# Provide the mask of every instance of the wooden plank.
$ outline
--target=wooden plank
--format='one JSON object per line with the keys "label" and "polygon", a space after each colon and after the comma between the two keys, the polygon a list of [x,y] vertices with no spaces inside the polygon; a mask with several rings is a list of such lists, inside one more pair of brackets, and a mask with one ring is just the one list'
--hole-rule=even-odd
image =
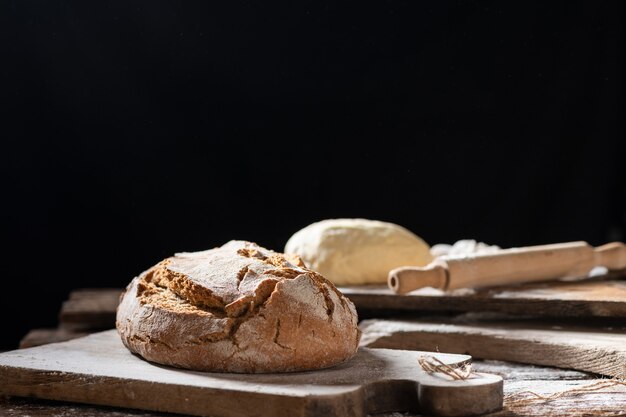
{"label": "wooden plank", "polygon": [[395,294],[385,286],[367,286],[341,287],[340,290],[354,302],[358,310],[368,317],[385,311],[454,312],[485,311],[523,315],[561,317],[605,317],[626,318],[626,280],[590,280],[573,282],[558,282],[502,287],[478,290],[460,290],[448,292],[427,288],[402,295]]}
{"label": "wooden plank", "polygon": [[24,348],[38,346],[50,343],[54,343],[66,341],[85,336],[90,333],[85,332],[75,331],[65,329],[54,328],[50,329],[34,329],[30,331],[24,336],[20,342],[19,347]]}
{"label": "wooden plank", "polygon": [[[431,414],[444,415],[478,414],[499,409],[502,403],[502,378],[493,375],[477,374],[469,379],[457,381],[425,373],[417,362],[424,352],[362,348],[351,361],[325,370],[284,374],[224,374],[193,372],[149,363],[130,353],[122,344],[114,329],[74,340],[0,354],[0,394],[24,396],[199,415],[226,416],[362,416],[366,414],[420,409]],[[471,358],[465,355],[435,354],[440,360],[453,365],[467,363]]]}
{"label": "wooden plank", "polygon": [[106,329],[114,327],[116,310],[122,289],[108,288],[102,289],[79,289],[71,292],[68,299],[63,304],[59,316],[60,327],[67,329],[79,330],[98,329]]}
{"label": "wooden plank", "polygon": [[535,322],[500,322],[468,321],[439,319],[435,321],[423,320],[372,320],[364,320],[360,325],[363,331],[362,345],[369,347],[434,351],[469,354],[476,358],[501,360],[574,369],[626,379],[626,327],[616,328],[599,328],[576,326],[557,326]]}
{"label": "wooden plank", "polygon": [[549,401],[536,400],[519,403],[519,399],[531,397],[526,393],[530,391],[543,395],[549,395],[570,390],[575,387],[582,387],[589,386],[601,380],[597,375],[578,371],[490,360],[475,360],[473,366],[477,371],[497,374],[503,377],[505,381],[504,388],[505,398],[503,410],[488,415],[489,417],[550,416],[556,417],[585,416],[617,416],[626,414],[626,387],[617,385],[598,391],[585,394],[565,394],[560,398]]}
{"label": "wooden plank", "polygon": [[599,376],[591,373],[569,369],[557,368],[495,360],[473,360],[472,364],[474,369],[480,372],[496,374],[501,376],[505,381],[505,393],[512,394],[518,391],[513,389],[511,383],[518,381],[589,381],[596,380]]}
{"label": "wooden plank", "polygon": [[[603,317],[626,318],[626,280],[606,279],[600,277],[582,282],[558,282],[493,288],[473,291],[455,291],[447,293],[432,289],[423,289],[404,295],[397,295],[385,286],[367,286],[341,287],[340,290],[352,300],[362,316],[367,317],[400,311],[409,312],[453,312],[486,311],[523,315],[554,317]],[[60,325],[64,328],[77,330],[102,329],[113,328],[115,323],[115,315],[121,289],[82,289],[73,291],[62,307],[60,315]]]}
{"label": "wooden plank", "polygon": [[[584,395],[569,395],[565,394],[557,400],[551,401],[531,400],[533,397],[530,392],[546,396],[592,385],[594,381],[555,381],[531,380],[510,382],[506,389],[507,399],[505,403],[506,408],[502,412],[496,413],[492,417],[528,415],[541,416],[613,416],[626,415],[626,387],[619,385],[612,386],[597,392],[591,392]],[[521,399],[527,400],[519,403]]]}

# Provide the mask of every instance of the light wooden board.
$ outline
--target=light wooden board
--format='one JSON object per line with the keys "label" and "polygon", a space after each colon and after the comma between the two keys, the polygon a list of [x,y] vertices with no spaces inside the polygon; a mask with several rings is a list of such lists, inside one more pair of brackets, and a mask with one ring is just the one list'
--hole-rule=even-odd
{"label": "light wooden board", "polygon": [[[452,381],[447,377],[426,374],[416,362],[423,352],[362,348],[352,360],[327,370],[286,374],[259,374],[255,375],[202,373],[151,364],[130,353],[122,344],[116,331],[112,330],[65,342],[8,352],[0,354],[0,394],[32,397],[199,415],[222,416],[358,416],[380,412],[421,410],[430,414],[447,415],[477,414],[500,409],[502,402],[502,379],[498,376],[479,373],[464,381]],[[461,364],[471,360],[469,356],[437,354],[441,360],[450,364]]]}
{"label": "light wooden board", "polygon": [[600,280],[581,282],[556,282],[493,288],[473,291],[463,290],[447,292],[427,288],[402,295],[395,294],[385,286],[367,286],[341,287],[340,290],[353,301],[359,311],[367,312],[369,316],[383,310],[394,311],[413,311],[426,312],[430,311],[449,312],[487,311],[523,315],[559,317],[607,317],[626,318],[626,280]]}
{"label": "light wooden board", "polygon": [[477,358],[501,360],[581,370],[626,379],[626,328],[597,328],[549,325],[533,322],[468,322],[440,319],[436,321],[420,320],[380,320],[364,320],[360,325],[363,331],[362,345],[368,347],[438,351],[469,354]]}

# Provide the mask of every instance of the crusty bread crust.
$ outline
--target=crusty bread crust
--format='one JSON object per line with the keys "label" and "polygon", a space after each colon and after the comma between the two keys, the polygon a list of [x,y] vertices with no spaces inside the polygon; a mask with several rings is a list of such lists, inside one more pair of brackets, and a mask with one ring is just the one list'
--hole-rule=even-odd
{"label": "crusty bread crust", "polygon": [[315,272],[306,268],[299,259],[270,251],[248,242],[232,241],[222,247],[202,252],[178,254],[161,262],[134,279],[127,288],[118,307],[116,325],[123,342],[131,351],[150,361],[178,367],[204,371],[254,373],[302,371],[330,367],[348,359],[356,353],[360,336],[354,305],[327,280]]}

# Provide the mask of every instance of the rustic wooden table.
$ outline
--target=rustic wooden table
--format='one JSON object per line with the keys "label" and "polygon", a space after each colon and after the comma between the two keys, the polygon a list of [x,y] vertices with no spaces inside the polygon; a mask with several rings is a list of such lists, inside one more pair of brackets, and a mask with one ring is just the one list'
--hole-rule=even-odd
{"label": "rustic wooden table", "polygon": [[[550,401],[531,401],[525,404],[513,405],[513,401],[530,396],[519,394],[525,391],[531,391],[545,395],[593,383],[597,377],[591,374],[574,371],[493,361],[474,361],[474,368],[479,371],[499,374],[505,378],[505,409],[499,412],[487,415],[491,417],[526,416],[626,416],[626,386],[619,385],[600,391],[578,395],[569,395]],[[68,403],[12,397],[0,399],[0,415],[8,417],[47,417],[51,416],[66,417],[102,417],[106,416],[123,417],[145,416],[143,417],[174,416],[172,414]],[[376,417],[418,417],[414,414],[402,413],[378,414]]]}
{"label": "rustic wooden table", "polygon": [[[605,377],[583,372],[548,367],[519,364],[509,362],[476,360],[473,367],[476,371],[498,374],[504,378],[505,407],[502,411],[488,415],[491,417],[516,416],[626,416],[626,385],[621,383],[596,391],[579,394],[570,393],[553,400],[532,399],[532,392],[545,396],[590,385]],[[63,340],[113,326],[112,306],[116,305],[119,290],[84,290],[72,293],[62,309],[60,315],[61,326],[57,329],[37,330],[30,333],[22,342],[22,346],[29,346]],[[83,416],[90,417],[113,416],[120,417],[143,416],[171,416],[172,414],[59,402],[15,397],[7,398],[0,398],[0,416],[15,417],[19,416],[44,417],[54,416],[65,417]],[[416,414],[400,413],[376,415],[376,417],[416,417]]]}

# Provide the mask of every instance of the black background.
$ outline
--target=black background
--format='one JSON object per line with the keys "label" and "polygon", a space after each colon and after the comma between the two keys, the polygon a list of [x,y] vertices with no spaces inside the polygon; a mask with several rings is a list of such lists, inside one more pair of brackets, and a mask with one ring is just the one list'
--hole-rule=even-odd
{"label": "black background", "polygon": [[623,2],[399,2],[298,2],[288,5],[257,1],[203,2],[165,1],[13,1],[3,2],[0,18],[2,54],[2,154],[4,255],[0,312],[4,325],[2,348],[12,348],[29,328],[56,325],[56,313],[70,289],[80,287],[121,287],[139,272],[174,252],[207,249],[233,239],[246,239],[280,251],[292,233],[314,221],[336,217],[362,217],[396,222],[410,229],[432,244],[472,238],[505,247],[577,240],[598,244],[624,239],[626,185],[623,104]]}

